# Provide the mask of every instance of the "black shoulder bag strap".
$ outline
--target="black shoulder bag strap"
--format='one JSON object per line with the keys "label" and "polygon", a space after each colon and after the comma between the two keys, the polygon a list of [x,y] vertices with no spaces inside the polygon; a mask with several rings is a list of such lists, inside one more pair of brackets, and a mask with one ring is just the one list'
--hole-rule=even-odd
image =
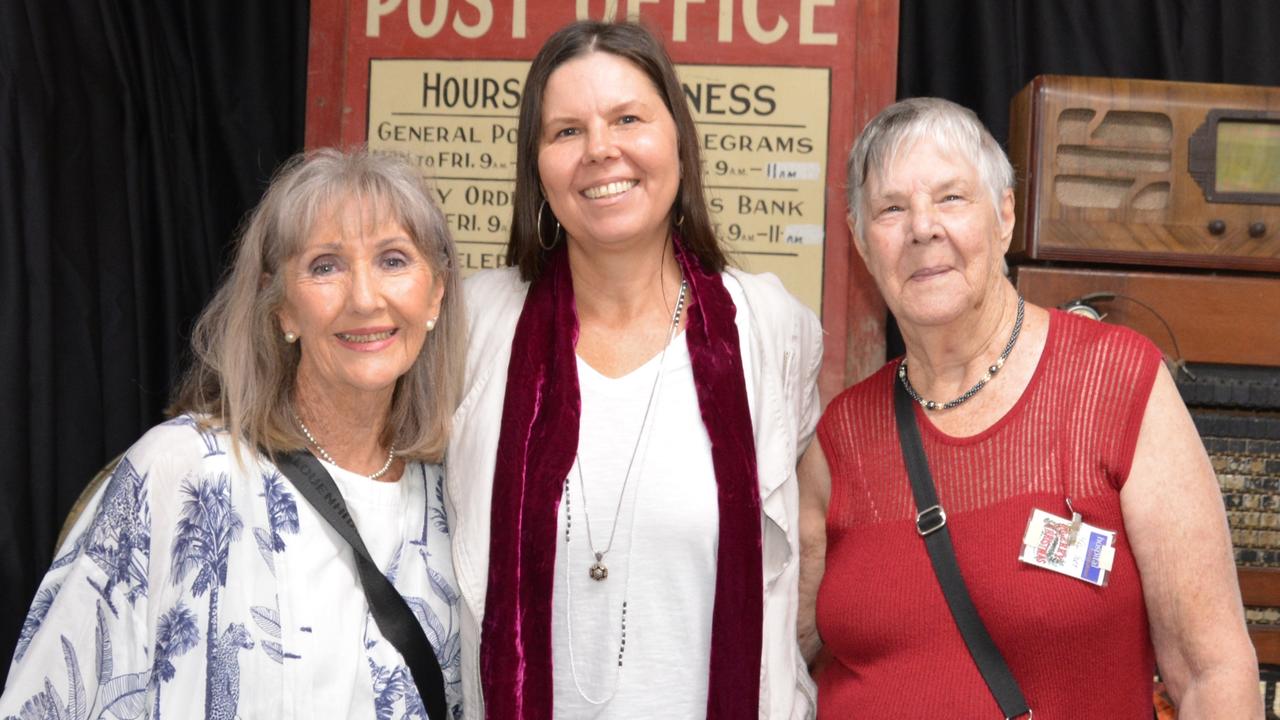
{"label": "black shoulder bag strap", "polygon": [[402,655],[412,675],[430,720],[446,720],[447,712],[443,676],[438,660],[418,621],[403,598],[373,561],[349,514],[346,504],[333,479],[317,459],[308,452],[301,451],[289,453],[276,453],[274,460],[280,470],[324,519],[347,541],[353,551],[358,572],[373,617],[383,635]]}
{"label": "black shoulder bag strap", "polygon": [[958,567],[953,546],[946,525],[946,514],[939,501],[924,452],[910,397],[901,382],[894,376],[894,396],[896,423],[904,461],[910,480],[917,510],[916,529],[923,539],[938,581],[955,622],[984,680],[1006,719],[1010,720],[1026,715],[1030,720],[1032,713],[1018,685],[999,650],[995,645],[973,603]]}

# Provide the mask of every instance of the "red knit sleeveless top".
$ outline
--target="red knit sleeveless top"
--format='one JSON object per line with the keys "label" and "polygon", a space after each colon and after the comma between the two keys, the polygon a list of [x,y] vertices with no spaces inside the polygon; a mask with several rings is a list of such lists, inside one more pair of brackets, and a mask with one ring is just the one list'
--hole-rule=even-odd
{"label": "red knit sleeveless top", "polygon": [[[1134,331],[1051,310],[1046,345],[1026,391],[1004,417],[978,435],[956,439],[941,432],[916,408],[923,444],[954,543],[958,563],[976,607],[1039,720],[1151,718],[1154,663],[1139,575],[1124,531],[1119,492],[1128,476],[1142,418],[1162,356],[1152,343]],[[955,627],[914,523],[915,509],[896,434],[892,396],[897,360],[834,399],[816,430],[831,468],[832,483],[827,525],[826,569],[817,600],[818,628],[833,660],[819,679],[818,718],[997,718],[1002,717]],[[1115,559],[1109,585],[1100,588],[1017,560],[1029,516],[1036,507],[1068,518],[1066,497],[1087,523],[1117,532]]]}

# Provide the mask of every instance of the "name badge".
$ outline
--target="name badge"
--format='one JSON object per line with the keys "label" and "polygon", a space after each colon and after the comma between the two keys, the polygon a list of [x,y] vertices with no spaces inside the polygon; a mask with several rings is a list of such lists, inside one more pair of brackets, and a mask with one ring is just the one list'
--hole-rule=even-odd
{"label": "name badge", "polygon": [[1032,514],[1025,533],[1019,560],[1099,586],[1107,585],[1115,554],[1115,532],[1098,528],[1082,522],[1078,513],[1074,513],[1071,519],[1063,518],[1036,508]]}

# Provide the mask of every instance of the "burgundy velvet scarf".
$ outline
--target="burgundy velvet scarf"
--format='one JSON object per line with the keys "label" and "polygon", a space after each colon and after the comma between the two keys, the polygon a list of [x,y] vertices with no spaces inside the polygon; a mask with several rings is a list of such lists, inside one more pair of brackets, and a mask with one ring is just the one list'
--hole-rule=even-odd
{"label": "burgundy velvet scarf", "polygon": [[[578,327],[567,251],[562,246],[553,253],[542,276],[530,288],[514,335],[493,485],[488,585],[481,641],[482,686],[488,718],[495,720],[545,720],[553,715],[551,617],[558,509],[564,483],[577,452],[581,406],[575,355]],[[688,285],[686,336],[701,416],[709,436],[718,492],[719,536],[706,717],[713,720],[739,720],[758,717],[763,611],[761,510],[753,435],[733,303],[719,274],[705,272],[677,239],[673,242]]]}

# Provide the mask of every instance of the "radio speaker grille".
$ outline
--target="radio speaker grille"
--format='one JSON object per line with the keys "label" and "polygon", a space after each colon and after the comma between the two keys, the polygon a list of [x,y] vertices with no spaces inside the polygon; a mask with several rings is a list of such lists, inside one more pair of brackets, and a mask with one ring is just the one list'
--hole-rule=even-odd
{"label": "radio speaker grille", "polygon": [[1168,115],[1153,112],[1109,111],[1094,126],[1098,113],[1088,108],[1067,108],[1060,113],[1058,128],[1059,143],[1055,155],[1054,197],[1062,207],[1083,208],[1150,210],[1158,211],[1168,208],[1170,197],[1172,122]]}

